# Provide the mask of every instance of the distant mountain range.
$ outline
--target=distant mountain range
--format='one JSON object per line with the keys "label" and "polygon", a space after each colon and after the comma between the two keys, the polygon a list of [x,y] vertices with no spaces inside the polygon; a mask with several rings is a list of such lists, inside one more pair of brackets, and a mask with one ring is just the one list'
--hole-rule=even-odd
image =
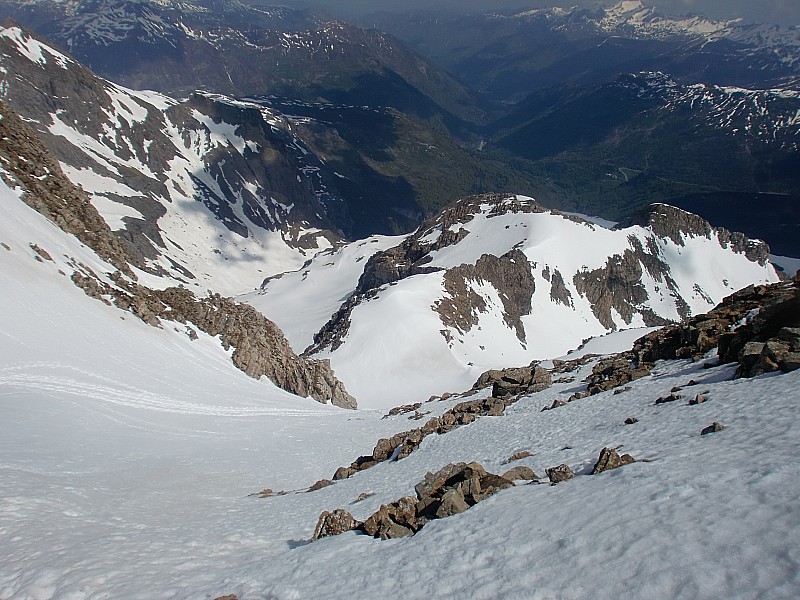
{"label": "distant mountain range", "polygon": [[283,125],[279,150],[290,170],[280,176],[261,165],[262,179],[270,176],[289,183],[297,178],[288,172],[299,167],[301,182],[267,186],[286,195],[286,206],[317,202],[317,208],[296,212],[297,218],[346,238],[408,232],[454,200],[469,194],[504,191],[528,194],[553,207],[617,219],[654,201],[668,201],[771,242],[779,254],[800,256],[800,172],[797,146],[800,72],[798,29],[666,16],[631,0],[607,9],[549,9],[460,16],[429,13],[372,17],[366,22],[390,33],[329,20],[309,11],[218,2],[4,0],[0,10],[26,24],[111,81],[133,89],[155,89],[183,102],[216,106],[234,127],[262,112]]}
{"label": "distant mountain range", "polygon": [[[770,239],[777,254],[797,255],[800,224],[797,207],[800,196],[800,91],[792,89],[752,90],[703,84],[683,85],[661,72],[623,75],[606,84],[578,88],[549,90],[531,95],[495,124],[497,130],[484,152],[496,156],[539,178],[537,187],[540,199],[550,205],[570,207],[574,210],[618,218],[654,198],[676,204],[728,225],[745,226],[749,234]],[[706,214],[707,205],[693,202],[708,195],[729,201],[728,215],[722,206]],[[760,199],[744,206],[741,200],[745,194]]]}
{"label": "distant mountain range", "polygon": [[514,99],[536,90],[566,83],[577,85],[598,84],[623,73],[643,71],[661,71],[669,73],[682,83],[709,83],[759,88],[796,85],[800,79],[800,28],[742,23],[738,21],[714,21],[698,17],[670,17],[636,0],[625,0],[609,8],[536,9],[506,13],[491,12],[471,15],[417,12],[404,15],[382,14],[368,16],[361,23],[396,35],[418,51],[443,65],[474,88],[497,99]]}

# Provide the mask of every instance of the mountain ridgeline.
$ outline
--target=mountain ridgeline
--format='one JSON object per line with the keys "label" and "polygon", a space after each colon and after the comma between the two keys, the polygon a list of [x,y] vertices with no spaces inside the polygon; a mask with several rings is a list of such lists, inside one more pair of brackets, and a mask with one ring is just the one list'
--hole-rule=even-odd
{"label": "mountain ridgeline", "polygon": [[[299,271],[267,280],[260,291],[243,298],[277,321],[298,353],[305,347],[304,355],[329,359],[337,374],[359,398],[385,398],[387,403],[422,401],[434,394],[465,389],[484,371],[562,355],[591,337],[630,328],[663,326],[709,310],[724,297],[749,283],[779,280],[768,259],[769,249],[765,244],[711,225],[701,217],[665,204],[653,204],[613,229],[548,209],[529,197],[496,193],[458,200],[394,245],[382,240],[366,240],[319,254]],[[337,293],[324,296],[319,288],[334,285]],[[379,380],[363,373],[381,373]]]}
{"label": "mountain ridgeline", "polygon": [[[73,257],[64,257],[72,270],[70,280],[90,297],[134,314],[147,324],[158,327],[179,323],[184,325],[190,338],[198,338],[194,327],[213,337],[217,336],[237,367],[255,379],[265,376],[279,387],[293,394],[350,409],[356,408],[356,401],[333,374],[328,361],[308,360],[299,357],[292,351],[278,327],[249,306],[236,303],[232,299],[209,293],[206,298],[199,298],[182,286],[154,289],[138,283],[134,261],[82,190],[69,181],[32,129],[4,102],[0,101],[0,174],[5,185],[16,190],[22,200],[66,233],[73,235],[95,251],[109,269],[105,272],[98,272]],[[54,261],[48,251],[31,241],[31,246],[41,260]]]}
{"label": "mountain ridgeline", "polygon": [[[133,89],[152,89],[180,99],[202,96],[271,113],[287,136],[271,143],[290,169],[301,168],[301,183],[280,175],[269,187],[280,204],[297,208],[296,216],[280,216],[290,222],[306,220],[312,228],[330,229],[351,240],[377,233],[406,233],[459,197],[477,193],[511,191],[528,194],[553,207],[618,219],[655,201],[667,201],[770,241],[779,254],[798,256],[798,133],[800,38],[796,28],[667,16],[634,0],[599,9],[547,9],[455,16],[433,12],[369,16],[358,27],[311,11],[224,1],[97,0],[76,2],[2,0],[0,10],[60,46],[103,77]],[[230,224],[242,230],[248,223],[218,204]],[[240,126],[228,110],[228,125]],[[753,202],[764,208],[753,216]]]}

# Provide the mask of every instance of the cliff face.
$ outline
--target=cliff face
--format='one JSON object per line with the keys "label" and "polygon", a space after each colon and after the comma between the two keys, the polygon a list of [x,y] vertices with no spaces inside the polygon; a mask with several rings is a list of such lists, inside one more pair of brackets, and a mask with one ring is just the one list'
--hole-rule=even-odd
{"label": "cliff face", "polygon": [[[345,408],[356,408],[356,402],[333,373],[327,360],[303,360],[293,352],[278,327],[251,307],[216,294],[200,299],[187,289],[178,287],[156,290],[137,283],[128,252],[83,192],[66,178],[58,164],[39,141],[34,131],[0,100],[0,174],[9,186],[22,188],[22,199],[64,231],[75,236],[117,270],[110,273],[97,273],[74,260],[71,280],[89,296],[131,312],[150,325],[160,326],[162,321],[181,323],[218,337],[226,350],[233,349],[232,360],[237,367],[255,379],[265,376],[279,387],[292,393]],[[37,252],[46,256],[46,251],[38,248]]]}

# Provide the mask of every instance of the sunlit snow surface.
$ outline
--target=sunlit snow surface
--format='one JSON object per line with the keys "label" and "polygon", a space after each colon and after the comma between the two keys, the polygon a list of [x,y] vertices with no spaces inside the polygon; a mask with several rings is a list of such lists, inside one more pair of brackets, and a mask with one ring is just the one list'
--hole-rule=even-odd
{"label": "sunlit snow surface", "polygon": [[[728,295],[748,284],[774,282],[779,279],[771,265],[760,265],[722,246],[714,231],[707,237],[682,234],[681,245],[668,238],[659,238],[648,228],[637,226],[618,230],[549,212],[494,212],[495,204],[487,203],[472,217],[450,226],[451,232],[468,232],[462,241],[429,253],[424,267],[435,271],[414,275],[385,286],[352,310],[344,342],[336,349],[326,348],[315,356],[329,358],[336,373],[362,407],[381,408],[426,400],[433,395],[467,389],[488,369],[527,365],[532,361],[555,358],[579,346],[585,339],[609,334],[609,329],[598,319],[588,298],[580,293],[574,279],[577,274],[603,269],[611,256],[621,256],[636,243],[669,266],[669,276],[692,315],[706,312]],[[260,292],[242,297],[279,325],[298,353],[307,348],[316,333],[355,289],[367,259],[378,250],[401,243],[397,238],[377,238],[358,242],[318,256],[300,270],[268,282]],[[524,341],[506,320],[500,291],[484,280],[470,281],[471,290],[484,299],[487,309],[474,315],[478,322],[466,331],[445,324],[434,308],[449,296],[444,283],[445,270],[476,263],[485,253],[499,257],[518,248],[529,261],[534,287],[530,313],[521,316]],[[647,310],[670,322],[682,319],[675,294],[660,275],[642,269],[641,283],[648,296],[627,321],[613,309],[611,313],[615,329],[640,329],[646,324],[640,312]],[[559,273],[570,296],[568,304],[552,300],[550,278]],[[441,224],[420,232],[422,242],[433,243],[443,234]],[[632,339],[626,339],[624,345],[606,348],[605,352],[628,350]],[[533,203],[531,198],[516,196],[502,202]]]}
{"label": "sunlit snow surface", "polygon": [[[0,185],[2,208],[0,259],[0,415],[0,598],[19,600],[161,599],[182,600],[236,593],[240,599],[365,598],[796,598],[800,587],[800,470],[796,459],[800,429],[800,372],[729,382],[733,367],[709,368],[685,362],[658,365],[653,377],[637,381],[625,394],[604,393],[543,414],[540,408],[579,389],[590,365],[568,382],[522,400],[500,417],[486,417],[446,435],[430,437],[408,459],[380,465],[318,492],[261,499],[247,496],[264,488],[298,491],[371,449],[378,438],[419,425],[402,415],[381,421],[379,412],[339,410],[285,394],[267,382],[251,380],[233,368],[216,340],[201,335],[195,342],[167,323],[161,331],[85,295],[57,270],[68,272],[65,254],[101,273],[110,269],[85,248],[19,202],[11,191]],[[521,448],[535,455],[522,461],[542,476],[544,468],[565,462],[579,474],[576,480],[558,486],[526,485],[503,491],[461,515],[431,523],[413,538],[383,542],[352,533],[308,544],[320,511],[342,507],[363,519],[383,504],[410,493],[425,473],[457,460],[477,460],[496,473],[506,469],[500,461]],[[602,447],[612,445],[647,460],[598,476],[586,475]],[[654,400],[692,378],[700,382],[684,393],[707,391],[711,400],[693,408],[681,402],[656,406]],[[699,431],[714,420],[728,425],[724,431],[700,438]],[[422,410],[440,414],[459,400],[425,404]],[[30,242],[49,252],[55,262],[36,262]],[[622,425],[630,415],[640,419],[635,425]],[[374,496],[352,504],[365,491]]]}

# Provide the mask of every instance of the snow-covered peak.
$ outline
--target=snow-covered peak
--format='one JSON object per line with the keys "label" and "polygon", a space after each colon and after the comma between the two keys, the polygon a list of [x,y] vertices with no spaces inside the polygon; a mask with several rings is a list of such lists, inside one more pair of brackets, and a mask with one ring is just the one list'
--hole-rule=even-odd
{"label": "snow-covered peak", "polygon": [[35,38],[28,32],[17,26],[8,26],[10,27],[0,28],[0,38],[8,40],[12,42],[20,54],[35,64],[42,66],[47,65],[49,61],[53,61],[53,63],[64,69],[68,68],[70,64],[74,64],[74,61],[50,46],[41,42]]}
{"label": "snow-covered peak", "polygon": [[[313,355],[330,359],[337,374],[365,407],[389,405],[425,400],[430,394],[467,389],[484,370],[560,356],[590,337],[616,330],[659,325],[707,310],[724,297],[749,283],[778,281],[774,270],[766,261],[766,246],[713,227],[698,217],[663,205],[653,207],[635,222],[612,231],[582,218],[550,211],[526,196],[489,195],[466,198],[452,205],[393,247],[376,252],[377,240],[372,247],[346,248],[315,258],[301,270],[266,283],[258,295],[247,299],[283,328],[298,351],[312,340],[312,331],[292,314],[296,301],[285,291],[291,289],[325,300],[325,309],[314,312],[313,323],[320,323],[325,312],[332,318],[314,338]],[[325,293],[322,288],[333,285],[330,274],[339,270],[348,273],[349,290],[342,286]]]}

